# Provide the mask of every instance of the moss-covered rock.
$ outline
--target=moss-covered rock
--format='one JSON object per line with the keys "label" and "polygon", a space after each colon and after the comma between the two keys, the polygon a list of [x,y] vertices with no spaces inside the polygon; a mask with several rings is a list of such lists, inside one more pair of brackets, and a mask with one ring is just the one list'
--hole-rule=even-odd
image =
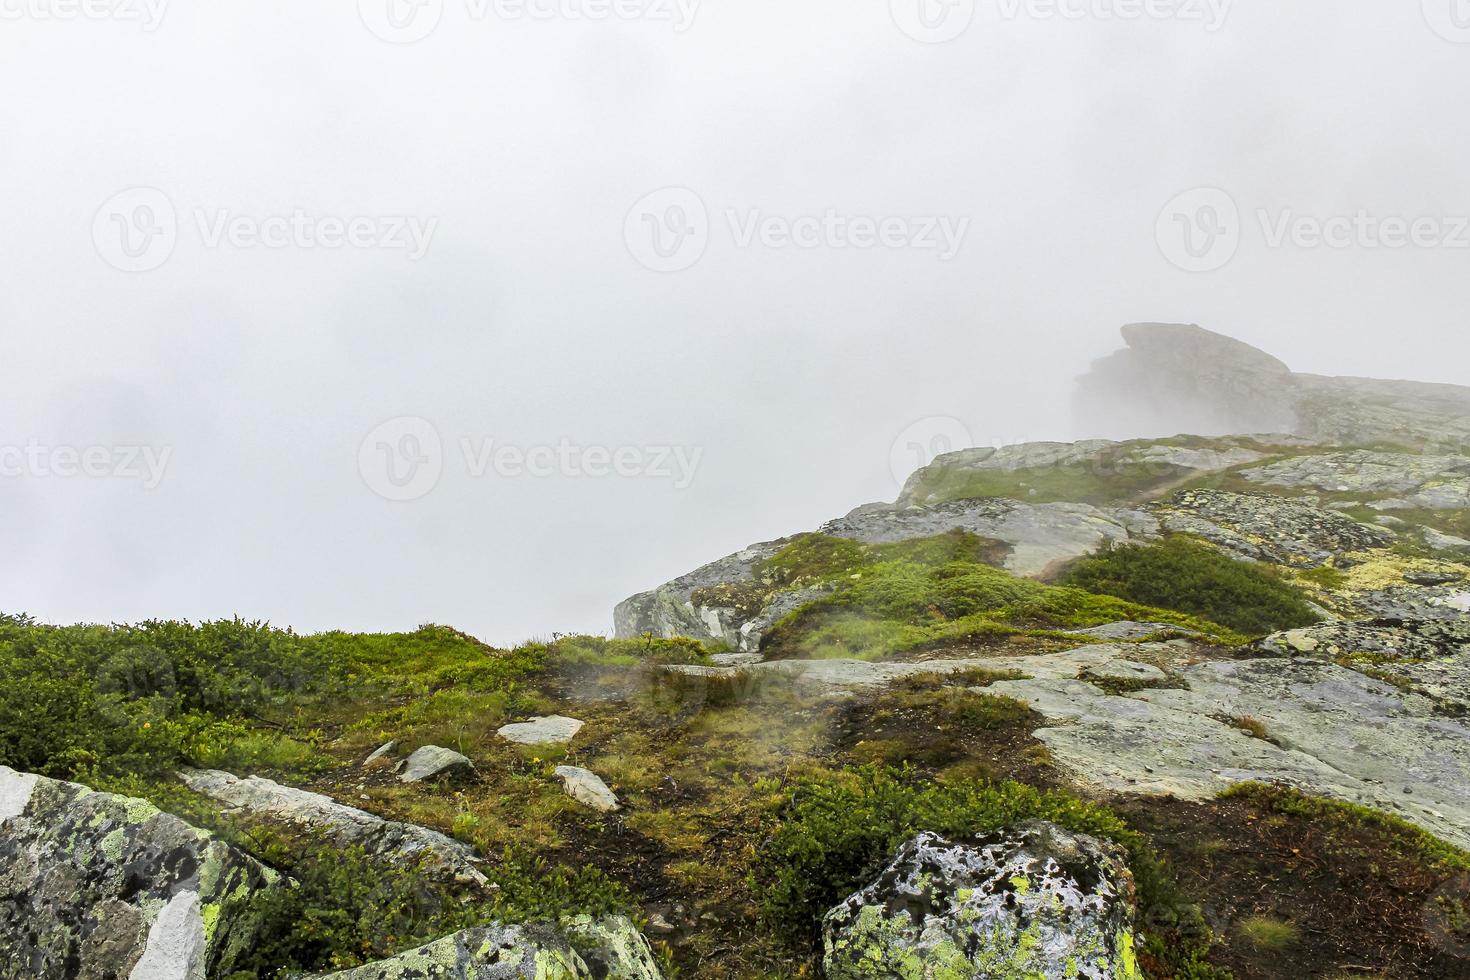
{"label": "moss-covered rock", "polygon": [[493,925],[467,930],[422,946],[388,959],[349,970],[317,976],[314,980],[579,980],[596,976],[566,940],[550,927]]}
{"label": "moss-covered rock", "polygon": [[226,974],[254,942],[261,923],[251,899],[282,884],[278,875],[229,845],[142,800],[94,792],[88,788],[0,767],[0,948],[7,954],[0,962],[0,977],[45,980],[82,976],[104,980],[194,980]]}
{"label": "moss-covered rock", "polygon": [[1013,978],[1083,978],[1087,980],[1142,980],[1134,954],[1135,885],[1119,848],[1048,823],[1034,822],[968,842],[953,842],[926,832],[904,846],[879,879],[832,910],[824,921],[824,966],[828,980],[969,980],[974,977]]}

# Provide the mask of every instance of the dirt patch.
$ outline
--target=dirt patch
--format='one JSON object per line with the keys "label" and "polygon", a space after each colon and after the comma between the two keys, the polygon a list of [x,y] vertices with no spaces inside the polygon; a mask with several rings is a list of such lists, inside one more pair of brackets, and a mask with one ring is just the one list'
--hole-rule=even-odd
{"label": "dirt patch", "polygon": [[[1470,935],[1455,935],[1453,899],[1470,897],[1470,883],[1460,874],[1413,853],[1413,845],[1384,829],[1288,813],[1254,799],[1230,799],[1197,804],[1165,799],[1115,801],[1114,808],[1138,829],[1148,834],[1169,863],[1185,892],[1198,902],[1217,941],[1211,960],[1233,971],[1238,980],[1273,980],[1284,977],[1464,978],[1470,975]],[[1172,910],[1144,910],[1141,925],[1170,917]]]}

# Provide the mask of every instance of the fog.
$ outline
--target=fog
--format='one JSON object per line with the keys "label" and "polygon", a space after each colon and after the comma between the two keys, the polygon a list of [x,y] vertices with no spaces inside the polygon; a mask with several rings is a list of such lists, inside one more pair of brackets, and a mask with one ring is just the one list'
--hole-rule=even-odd
{"label": "fog", "polygon": [[0,360],[1,609],[59,622],[245,616],[303,629],[391,630],[445,622],[500,644],[554,632],[608,631],[615,602],[746,544],[810,528],[865,501],[893,498],[924,447],[1070,438],[1072,379],[1119,344],[1118,325],[1141,320],[1194,322],[1267,349],[1299,371],[1467,383],[1468,214],[1470,35],[1452,0],[1395,3],[1078,0],[943,5],[936,0],[513,2],[371,0],[315,5],[275,0],[0,0],[0,214]]}

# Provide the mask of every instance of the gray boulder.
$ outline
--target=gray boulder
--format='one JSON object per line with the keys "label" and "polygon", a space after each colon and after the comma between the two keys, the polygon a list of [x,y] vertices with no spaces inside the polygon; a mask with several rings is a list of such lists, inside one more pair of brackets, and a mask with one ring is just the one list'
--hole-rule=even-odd
{"label": "gray boulder", "polygon": [[239,957],[253,947],[261,923],[251,899],[281,885],[279,876],[242,852],[141,800],[94,792],[84,787],[0,767],[0,944],[11,966],[0,973],[46,980],[84,977],[106,980],[196,980],[230,973]]}
{"label": "gray boulder", "polygon": [[565,938],[547,926],[507,926],[495,925],[467,930],[422,946],[386,960],[339,972],[318,975],[314,980],[579,980],[596,976]]}
{"label": "gray boulder", "polygon": [[442,777],[462,777],[472,774],[474,770],[472,762],[460,753],[442,747],[429,745],[418,749],[405,760],[399,770],[399,780],[404,783],[415,783]]}
{"label": "gray boulder", "polygon": [[225,805],[226,811],[285,823],[316,833],[337,844],[361,847],[366,853],[403,865],[416,865],[460,884],[487,887],[489,882],[477,866],[477,858],[472,848],[435,831],[411,824],[385,820],[375,815],[340,803],[326,796],[282,785],[259,777],[242,779],[221,771],[184,771],[179,776],[190,789]]}
{"label": "gray boulder", "polygon": [[824,919],[824,971],[828,980],[872,980],[876,978],[1067,977],[1082,980],[1141,980],[1134,952],[1135,893],[1133,879],[1118,847],[1037,821],[971,841],[954,842],[926,832],[904,846],[879,879],[830,911]]}

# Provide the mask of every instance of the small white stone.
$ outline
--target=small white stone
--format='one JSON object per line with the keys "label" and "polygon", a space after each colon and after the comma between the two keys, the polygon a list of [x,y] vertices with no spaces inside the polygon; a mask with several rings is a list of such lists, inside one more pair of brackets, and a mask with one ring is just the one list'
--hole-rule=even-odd
{"label": "small white stone", "polygon": [[567,795],[589,807],[603,813],[616,811],[621,808],[618,799],[601,778],[588,770],[578,767],[562,766],[555,769],[555,775],[562,780]]}

